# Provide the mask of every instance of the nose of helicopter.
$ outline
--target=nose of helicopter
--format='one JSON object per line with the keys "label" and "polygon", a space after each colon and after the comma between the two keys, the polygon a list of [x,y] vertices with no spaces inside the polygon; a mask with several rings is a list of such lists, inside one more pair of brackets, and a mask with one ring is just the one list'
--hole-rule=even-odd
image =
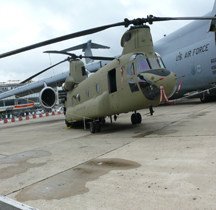
{"label": "nose of helicopter", "polygon": [[158,100],[160,97],[160,91],[161,85],[164,89],[165,93],[169,99],[175,92],[177,87],[176,84],[177,80],[176,75],[172,72],[166,69],[158,69],[156,70],[151,70],[143,72],[137,75],[138,83],[143,94],[148,100]]}

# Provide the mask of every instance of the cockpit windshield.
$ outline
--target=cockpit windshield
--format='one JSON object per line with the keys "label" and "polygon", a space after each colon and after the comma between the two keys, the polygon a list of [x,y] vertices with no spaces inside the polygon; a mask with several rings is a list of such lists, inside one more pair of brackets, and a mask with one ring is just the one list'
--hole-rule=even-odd
{"label": "cockpit windshield", "polygon": [[137,60],[136,59],[136,63],[137,73],[138,73],[142,72],[146,70],[150,70],[150,66],[148,60],[146,58],[142,58]]}
{"label": "cockpit windshield", "polygon": [[159,69],[159,64],[156,59],[157,58],[149,58],[149,61],[151,65],[152,69]]}
{"label": "cockpit windshield", "polygon": [[150,58],[146,57],[148,56],[141,53],[135,53],[130,57],[130,61],[133,61],[129,63],[127,69],[127,76],[130,77],[135,75],[135,69],[137,74],[138,74],[147,70],[164,69],[165,69],[165,66],[159,54],[157,53],[154,55],[157,57]]}

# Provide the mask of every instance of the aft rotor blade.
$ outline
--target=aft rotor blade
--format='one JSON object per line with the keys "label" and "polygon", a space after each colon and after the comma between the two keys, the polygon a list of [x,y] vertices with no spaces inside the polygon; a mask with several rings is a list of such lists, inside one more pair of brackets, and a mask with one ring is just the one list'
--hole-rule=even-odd
{"label": "aft rotor blade", "polygon": [[1,54],[0,53],[0,58],[2,58],[16,54],[26,51],[30,50],[44,46],[55,43],[62,41],[87,35],[99,32],[109,28],[118,26],[125,25],[125,22],[119,22],[121,23],[117,23],[103,26],[78,32],[74,33],[73,33],[59,37],[48,40],[31,45],[21,48],[8,52]]}
{"label": "aft rotor blade", "polygon": [[36,74],[33,75],[25,80],[19,83],[21,84],[25,83],[30,80],[39,75],[52,68],[66,61],[68,61],[68,58],[64,60],[59,62],[60,63],[57,63],[41,71]]}
{"label": "aft rotor blade", "polygon": [[116,58],[114,57],[109,57],[93,56],[85,56],[79,55],[79,56],[72,53],[70,53],[62,51],[58,51],[52,50],[54,51],[46,51],[43,53],[48,53],[61,54],[68,55],[72,57],[72,59],[76,59],[78,58],[80,59],[85,58],[89,58],[95,60],[113,60]]}

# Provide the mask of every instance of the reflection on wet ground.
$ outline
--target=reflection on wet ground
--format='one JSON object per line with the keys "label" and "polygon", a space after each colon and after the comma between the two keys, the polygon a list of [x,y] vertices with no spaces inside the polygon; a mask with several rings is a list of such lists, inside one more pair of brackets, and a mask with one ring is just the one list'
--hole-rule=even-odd
{"label": "reflection on wet ground", "polygon": [[86,163],[58,174],[50,178],[50,177],[42,181],[32,185],[20,191],[16,197],[17,201],[24,202],[30,200],[46,199],[47,200],[56,199],[60,199],[85,193],[90,190],[85,186],[86,182],[93,181],[97,179],[101,176],[106,174],[112,170],[128,170],[140,167],[138,163],[133,161],[115,158],[105,159],[97,159],[87,162]]}
{"label": "reflection on wet ground", "polygon": [[30,169],[30,168],[39,167],[46,164],[46,162],[38,163],[28,163],[28,160],[32,158],[36,158],[50,155],[50,153],[45,151],[35,150],[31,150],[33,151],[29,151],[21,153],[3,158],[0,159],[0,163],[1,165],[6,164],[6,167],[1,168],[0,171],[0,179],[7,179],[19,174],[23,173]]}

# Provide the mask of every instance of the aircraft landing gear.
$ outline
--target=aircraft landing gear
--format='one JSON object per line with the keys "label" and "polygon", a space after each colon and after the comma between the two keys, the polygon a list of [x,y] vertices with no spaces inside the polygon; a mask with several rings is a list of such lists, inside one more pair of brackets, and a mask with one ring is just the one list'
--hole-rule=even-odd
{"label": "aircraft landing gear", "polygon": [[115,114],[114,116],[114,120],[116,121],[117,120],[117,116]]}
{"label": "aircraft landing gear", "polygon": [[65,123],[67,128],[71,128],[72,127],[71,123],[68,123],[65,119]]}
{"label": "aircraft landing gear", "polygon": [[153,107],[151,105],[149,108],[151,116],[152,114],[153,116],[154,110],[153,112]]}
{"label": "aircraft landing gear", "polygon": [[90,132],[93,133],[100,132],[101,130],[101,125],[99,121],[94,121],[90,122]]}
{"label": "aircraft landing gear", "polygon": [[138,124],[140,124],[142,122],[142,118],[140,113],[136,113],[136,112],[132,114],[131,117],[131,121],[133,125]]}

